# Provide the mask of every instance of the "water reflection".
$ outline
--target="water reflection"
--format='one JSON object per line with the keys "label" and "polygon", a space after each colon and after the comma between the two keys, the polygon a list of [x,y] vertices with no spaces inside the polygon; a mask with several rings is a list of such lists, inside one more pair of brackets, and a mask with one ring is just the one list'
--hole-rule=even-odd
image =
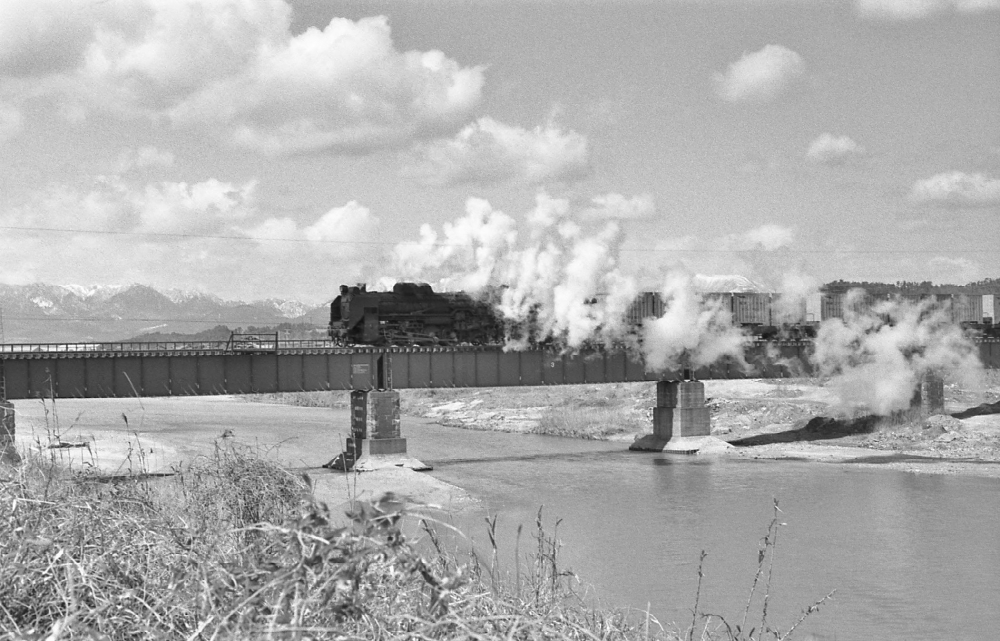
{"label": "water reflection", "polygon": [[[483,498],[488,509],[499,516],[500,545],[512,551],[518,523],[530,529],[541,504],[549,526],[559,517],[565,560],[608,603],[650,609],[660,620],[689,623],[696,585],[700,550],[708,551],[701,601],[703,610],[741,616],[757,565],[758,544],[772,516],[773,499],[779,499],[781,523],[769,609],[773,620],[786,627],[795,621],[802,610],[835,588],[837,598],[799,630],[823,638],[901,639],[991,638],[1000,626],[996,597],[1000,592],[1000,484],[997,480],[910,474],[879,469],[781,461],[733,460],[629,453],[614,444],[585,444],[564,439],[512,437],[507,456],[446,457],[434,474]],[[466,521],[473,538],[484,539],[480,514]],[[503,443],[490,436],[489,451],[505,451]],[[468,435],[461,448],[473,447],[477,432]]]}

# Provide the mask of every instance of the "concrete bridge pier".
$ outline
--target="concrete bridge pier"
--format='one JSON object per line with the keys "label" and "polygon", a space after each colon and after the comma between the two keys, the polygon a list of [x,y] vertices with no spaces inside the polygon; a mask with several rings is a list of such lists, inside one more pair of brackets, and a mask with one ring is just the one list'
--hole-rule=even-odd
{"label": "concrete bridge pier", "polygon": [[15,412],[13,403],[4,399],[0,399],[0,464],[18,465],[21,461],[15,445]]}
{"label": "concrete bridge pier", "polygon": [[927,416],[944,413],[944,383],[943,378],[938,372],[928,371],[923,376],[917,388],[911,401],[911,410],[919,409],[921,413]]}
{"label": "concrete bridge pier", "polygon": [[369,471],[389,467],[402,467],[417,470],[428,470],[432,468],[407,455],[406,439],[401,436],[399,394],[397,390],[352,390],[351,395],[351,437],[347,438],[345,451],[329,462],[324,467],[345,471]]}
{"label": "concrete bridge pier", "polygon": [[653,411],[653,433],[639,438],[628,449],[635,451],[661,451],[683,453],[696,453],[715,441],[711,436],[710,409],[705,405],[704,382],[691,380],[657,381],[657,405]]}

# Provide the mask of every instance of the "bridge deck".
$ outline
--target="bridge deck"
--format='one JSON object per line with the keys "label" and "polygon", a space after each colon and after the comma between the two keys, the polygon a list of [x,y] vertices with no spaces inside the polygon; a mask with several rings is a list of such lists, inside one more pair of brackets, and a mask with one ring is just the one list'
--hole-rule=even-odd
{"label": "bridge deck", "polygon": [[[346,348],[319,341],[283,341],[269,349],[232,351],[223,343],[139,343],[16,345],[0,345],[0,370],[6,399],[36,398],[170,396],[365,389],[377,388],[380,358],[394,388],[475,387],[548,385],[664,380],[679,377],[680,372],[647,372],[640,355],[622,350],[605,350],[566,354],[546,350],[504,351],[497,347]],[[807,356],[812,344],[805,342],[752,343],[745,352],[749,370],[729,360],[693,372],[697,379],[786,377],[808,374]],[[1000,340],[984,340],[979,343],[981,360],[987,367],[1000,368]]]}

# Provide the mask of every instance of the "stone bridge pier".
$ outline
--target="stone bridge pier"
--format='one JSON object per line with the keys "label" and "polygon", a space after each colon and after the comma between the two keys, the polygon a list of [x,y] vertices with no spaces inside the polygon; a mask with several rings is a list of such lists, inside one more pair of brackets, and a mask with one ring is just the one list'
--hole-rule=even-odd
{"label": "stone bridge pier", "polygon": [[944,383],[943,378],[938,372],[928,371],[921,379],[911,401],[911,409],[915,410],[919,409],[922,414],[926,416],[944,413]]}
{"label": "stone bridge pier", "polygon": [[635,451],[661,451],[683,453],[693,453],[702,449],[710,440],[711,429],[710,410],[705,404],[704,382],[691,380],[657,381],[657,405],[653,411],[653,432],[636,440],[629,449]]}
{"label": "stone bridge pier", "polygon": [[388,467],[403,467],[416,470],[428,470],[432,468],[407,455],[407,440],[401,436],[399,394],[398,390],[354,390],[350,392],[351,402],[351,437],[347,438],[344,452],[323,466],[342,471],[368,471]]}

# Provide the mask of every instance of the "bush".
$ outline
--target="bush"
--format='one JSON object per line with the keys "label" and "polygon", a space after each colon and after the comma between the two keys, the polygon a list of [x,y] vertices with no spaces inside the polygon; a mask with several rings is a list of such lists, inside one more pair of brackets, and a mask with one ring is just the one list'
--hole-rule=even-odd
{"label": "bush", "polygon": [[[151,479],[141,474],[112,479],[91,473],[76,474],[34,455],[0,484],[0,634],[1,639],[90,640],[145,639],[607,639],[694,639],[695,623],[722,620],[699,612],[696,598],[692,625],[685,635],[665,631],[650,617],[588,607],[577,594],[575,575],[559,567],[557,536],[547,533],[538,512],[534,548],[521,565],[519,557],[513,578],[499,569],[494,520],[488,522],[492,558],[483,561],[473,553],[462,563],[445,549],[427,519],[404,529],[407,518],[402,503],[390,494],[373,503],[353,502],[345,520],[334,519],[327,507],[314,499],[308,476],[298,478],[223,440],[211,458],[197,461],[168,478]],[[744,632],[746,613],[740,626],[702,627],[697,638],[760,639]],[[777,537],[777,504],[774,519],[762,547],[754,588],[763,574],[765,554]],[[787,637],[766,626],[767,590],[759,629],[778,639]]]}

